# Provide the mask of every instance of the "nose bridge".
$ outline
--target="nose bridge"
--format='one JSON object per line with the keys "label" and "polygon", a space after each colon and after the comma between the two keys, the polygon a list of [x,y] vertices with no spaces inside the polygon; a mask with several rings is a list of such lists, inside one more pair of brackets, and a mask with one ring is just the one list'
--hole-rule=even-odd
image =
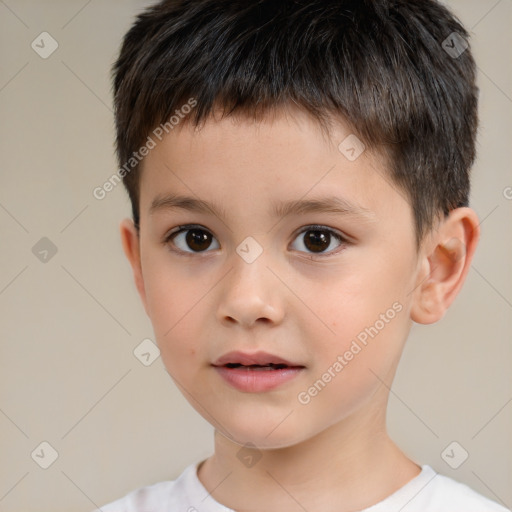
{"label": "nose bridge", "polygon": [[272,265],[269,259],[269,252],[264,250],[262,246],[252,237],[247,238],[236,249],[230,259],[232,269],[226,277],[223,287],[218,313],[222,320],[229,319],[245,325],[252,325],[258,318],[278,322],[283,312],[282,304],[279,298],[280,290],[277,280],[268,267]]}

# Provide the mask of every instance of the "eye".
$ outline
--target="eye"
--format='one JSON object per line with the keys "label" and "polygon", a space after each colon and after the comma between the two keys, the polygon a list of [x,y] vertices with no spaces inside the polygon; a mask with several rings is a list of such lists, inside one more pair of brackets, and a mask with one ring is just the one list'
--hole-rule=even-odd
{"label": "eye", "polygon": [[[185,226],[180,226],[165,236],[164,243],[169,245],[172,241],[172,245],[178,247],[178,252],[183,252],[191,254],[205,252],[211,246],[212,240],[216,240],[209,231],[198,225],[187,225]],[[214,250],[219,248],[218,242]],[[192,250],[188,250],[189,247]]]}
{"label": "eye", "polygon": [[[311,252],[310,254],[323,256],[339,252],[332,249],[333,243],[338,242],[338,247],[342,247],[348,242],[342,235],[324,226],[314,225],[302,230],[296,240],[304,240],[299,245],[298,250],[302,250],[300,246],[304,247]],[[331,249],[326,254],[325,251],[331,247]]]}
{"label": "eye", "polygon": [[[211,252],[207,250],[212,247],[212,242],[215,241],[213,249],[217,249],[220,247],[214,236],[206,229],[198,225],[187,225],[183,226],[179,226],[164,237],[164,244],[177,247],[177,249],[170,247],[172,251],[191,255],[203,252]],[[303,241],[299,243],[299,247],[291,247],[304,253],[303,246],[309,254],[323,256],[338,252],[331,247],[336,247],[336,241],[339,248],[349,242],[340,234],[329,228],[319,225],[306,226],[295,239],[300,241],[300,237],[303,236]]]}

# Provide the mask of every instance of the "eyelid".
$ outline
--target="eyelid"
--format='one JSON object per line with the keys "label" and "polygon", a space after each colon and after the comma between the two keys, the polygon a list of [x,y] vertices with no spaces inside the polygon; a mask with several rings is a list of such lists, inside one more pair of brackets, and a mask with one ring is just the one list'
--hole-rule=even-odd
{"label": "eyelid", "polygon": [[198,224],[187,224],[183,225],[180,225],[173,228],[165,233],[162,240],[164,243],[169,241],[173,235],[177,234],[182,231],[190,230],[195,228],[203,230],[213,234],[210,229]]}
{"label": "eyelid", "polygon": [[316,230],[329,232],[341,238],[341,239],[348,240],[348,238],[340,231],[325,225],[321,224],[313,224],[307,225],[302,227],[294,233],[294,236],[298,236],[297,235],[307,231],[312,231]]}

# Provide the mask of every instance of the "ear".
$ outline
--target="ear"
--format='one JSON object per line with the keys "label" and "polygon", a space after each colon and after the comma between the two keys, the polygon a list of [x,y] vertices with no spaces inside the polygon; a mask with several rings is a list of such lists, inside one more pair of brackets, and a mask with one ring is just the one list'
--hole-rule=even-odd
{"label": "ear", "polygon": [[135,284],[144,306],[146,313],[148,313],[145,290],[141,264],[140,249],[140,241],[139,232],[131,219],[124,219],[120,225],[120,232],[123,249],[126,256],[132,268]]}
{"label": "ear", "polygon": [[426,324],[434,323],[442,318],[460,290],[470,269],[472,259],[479,239],[480,231],[478,217],[472,209],[465,207],[452,210],[446,219],[442,220],[438,228],[430,234],[428,241],[421,250],[418,273],[415,286],[411,310],[411,319],[417,323]]}

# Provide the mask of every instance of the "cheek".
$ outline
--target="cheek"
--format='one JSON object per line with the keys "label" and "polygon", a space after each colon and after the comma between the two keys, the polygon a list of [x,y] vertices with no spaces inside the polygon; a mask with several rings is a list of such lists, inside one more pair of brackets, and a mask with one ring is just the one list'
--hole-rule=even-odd
{"label": "cheek", "polygon": [[[326,415],[330,422],[337,422],[353,413],[369,402],[383,385],[382,381],[389,385],[400,356],[407,329],[405,311],[399,304],[395,302],[395,308],[381,310],[385,319],[369,320],[359,317],[350,319],[350,326],[333,342],[323,344],[323,352],[310,372],[310,378],[301,389],[302,394],[297,397],[301,405],[309,400],[312,407]],[[306,406],[304,413],[311,416]]]}
{"label": "cheek", "polygon": [[[323,366],[316,368],[317,372],[324,371],[338,362],[343,368],[337,367],[339,372],[356,374],[361,370],[361,366],[368,368],[374,368],[377,374],[381,370],[385,372],[399,356],[409,327],[406,310],[402,303],[398,301],[392,303],[384,302],[374,304],[365,304],[366,309],[362,311],[356,307],[345,312],[345,320],[340,321],[339,324],[333,323],[336,334],[331,334],[329,339],[325,338],[322,342],[318,341],[316,347],[323,346],[322,355],[316,359]],[[355,366],[360,368],[354,370]]]}
{"label": "cheek", "polygon": [[[309,300],[314,306],[315,313],[337,333],[331,336],[344,338],[355,335],[369,325],[377,321],[380,315],[385,313],[397,301],[402,304],[406,297],[404,276],[395,270],[369,263],[342,268],[339,273],[333,273],[329,282],[321,283],[310,296]],[[392,310],[389,315],[393,316]]]}
{"label": "cheek", "polygon": [[[323,368],[315,367],[316,373],[324,371],[337,361],[338,355],[342,357],[347,369],[364,364],[367,368],[361,373],[372,378],[368,368],[375,368],[376,374],[379,368],[384,371],[391,366],[399,355],[409,327],[407,309],[410,298],[406,277],[403,271],[405,262],[386,263],[385,257],[377,261],[359,262],[351,268],[347,266],[328,285],[318,289],[310,300],[317,298],[315,305],[315,311],[330,331],[325,328],[319,323],[315,334],[312,327],[308,327],[310,338],[318,340],[313,344],[322,349],[316,353],[316,358]],[[323,329],[319,339],[318,329]]]}
{"label": "cheek", "polygon": [[205,282],[183,275],[176,266],[169,265],[169,261],[163,261],[164,257],[146,257],[143,261],[143,267],[146,298],[148,312],[163,360],[168,370],[178,361],[188,360],[196,358],[199,351],[198,342],[201,338],[198,334],[202,327],[199,319],[208,303],[205,296],[208,288]]}

